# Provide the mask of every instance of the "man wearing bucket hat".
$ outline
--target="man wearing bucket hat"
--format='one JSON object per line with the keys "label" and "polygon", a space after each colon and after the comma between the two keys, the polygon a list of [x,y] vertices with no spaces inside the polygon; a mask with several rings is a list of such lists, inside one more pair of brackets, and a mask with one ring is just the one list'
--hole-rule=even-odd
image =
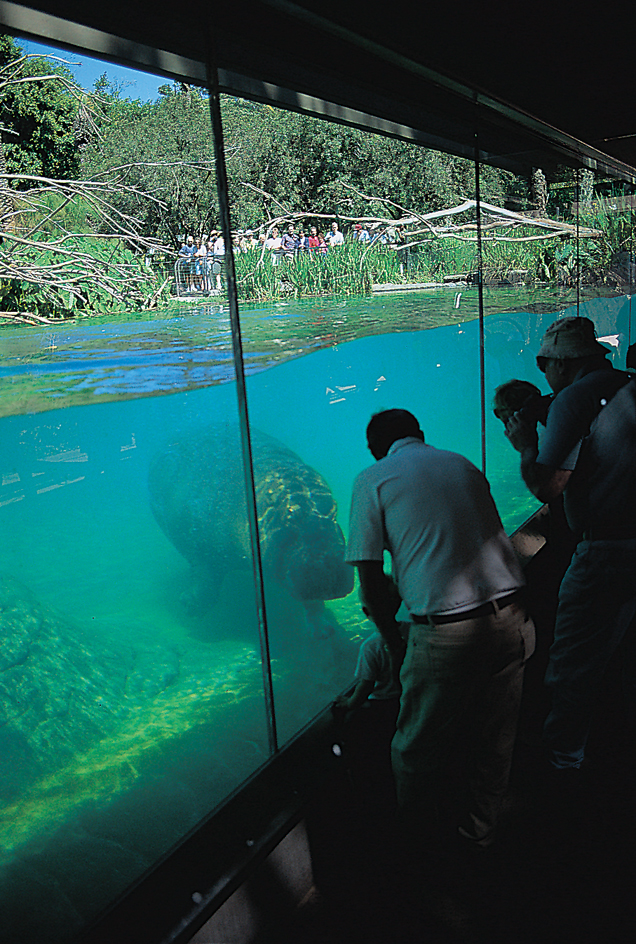
{"label": "man wearing bucket hat", "polygon": [[589,319],[569,317],[553,323],[545,333],[536,361],[555,394],[539,448],[536,427],[520,411],[508,420],[505,434],[521,455],[521,474],[528,488],[541,501],[550,502],[563,493],[568,524],[579,540],[560,588],[554,638],[545,680],[553,701],[544,729],[544,739],[553,769],[581,768],[594,706],[607,665],[636,615],[636,383],[624,372],[613,369]]}

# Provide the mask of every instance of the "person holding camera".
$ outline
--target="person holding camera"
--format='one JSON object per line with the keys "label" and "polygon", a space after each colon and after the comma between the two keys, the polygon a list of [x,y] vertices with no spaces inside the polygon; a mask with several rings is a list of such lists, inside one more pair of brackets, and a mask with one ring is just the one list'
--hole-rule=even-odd
{"label": "person holding camera", "polygon": [[[607,665],[636,616],[636,494],[636,384],[626,372],[615,370],[607,359],[608,351],[597,341],[593,323],[585,317],[568,317],[552,323],[545,333],[536,360],[555,395],[547,415],[546,428],[539,443],[535,422],[521,411],[514,413],[506,422],[506,435],[521,457],[521,474],[529,490],[542,502],[552,502],[563,494],[567,522],[579,541],[561,584],[554,635],[545,682],[551,696],[551,708],[542,733],[548,752],[549,771],[561,782],[570,781],[583,763],[593,712]],[[626,666],[628,687],[636,691],[635,666]]]}

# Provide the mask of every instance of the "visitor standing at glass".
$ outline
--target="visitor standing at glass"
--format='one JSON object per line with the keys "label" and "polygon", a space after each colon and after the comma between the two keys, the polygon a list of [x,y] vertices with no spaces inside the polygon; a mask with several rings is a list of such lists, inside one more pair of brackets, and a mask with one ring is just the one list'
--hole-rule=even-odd
{"label": "visitor standing at glass", "polygon": [[[392,743],[392,762],[401,816],[409,836],[420,846],[447,839],[454,833],[480,848],[492,844],[501,804],[507,789],[519,710],[525,661],[534,651],[534,627],[525,610],[521,592],[524,579],[512,545],[504,531],[486,479],[474,465],[460,455],[427,445],[416,417],[404,410],[387,410],[373,416],[367,428],[367,444],[377,463],[360,473],[354,483],[346,559],[358,568],[362,597],[389,650],[396,670],[400,664],[401,702],[396,733]],[[466,785],[467,804],[461,822],[448,822],[440,801],[448,792],[447,761],[460,743],[471,745]],[[406,650],[395,616],[389,576],[384,572],[383,556],[386,549],[392,557],[392,577],[410,614],[411,625]]]}
{"label": "visitor standing at glass", "polygon": [[[562,493],[568,524],[579,541],[560,587],[554,637],[545,682],[551,696],[551,708],[543,730],[551,775],[569,788],[583,761],[594,708],[606,667],[636,615],[636,490],[633,483],[636,470],[636,384],[626,372],[615,370],[607,359],[608,350],[596,340],[594,325],[588,318],[567,317],[553,323],[545,333],[536,360],[555,395],[548,412],[546,427],[539,446],[536,425],[523,411],[514,414],[506,423],[506,434],[521,456],[521,474],[528,488],[542,502],[552,502]],[[635,708],[636,676],[633,657],[624,660],[626,692]]]}

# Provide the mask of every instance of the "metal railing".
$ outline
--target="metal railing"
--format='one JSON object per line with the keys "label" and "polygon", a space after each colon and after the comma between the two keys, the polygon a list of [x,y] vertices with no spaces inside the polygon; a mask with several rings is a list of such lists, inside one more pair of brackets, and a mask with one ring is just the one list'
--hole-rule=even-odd
{"label": "metal railing", "polygon": [[180,297],[205,296],[213,296],[222,294],[224,290],[225,257],[209,254],[203,257],[194,256],[190,259],[178,258],[174,265],[174,274],[175,296]]}

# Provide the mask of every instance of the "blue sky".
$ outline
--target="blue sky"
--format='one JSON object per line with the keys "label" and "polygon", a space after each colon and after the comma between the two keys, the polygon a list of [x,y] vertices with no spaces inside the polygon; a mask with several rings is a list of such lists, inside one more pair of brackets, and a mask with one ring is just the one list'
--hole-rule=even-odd
{"label": "blue sky", "polygon": [[91,90],[95,80],[105,72],[109,78],[123,84],[122,96],[130,99],[153,100],[157,97],[157,90],[160,85],[171,84],[169,79],[115,65],[104,61],[93,59],[83,54],[69,52],[16,37],[16,43],[28,53],[39,54],[49,54],[64,59],[75,76],[76,80],[84,89]]}

